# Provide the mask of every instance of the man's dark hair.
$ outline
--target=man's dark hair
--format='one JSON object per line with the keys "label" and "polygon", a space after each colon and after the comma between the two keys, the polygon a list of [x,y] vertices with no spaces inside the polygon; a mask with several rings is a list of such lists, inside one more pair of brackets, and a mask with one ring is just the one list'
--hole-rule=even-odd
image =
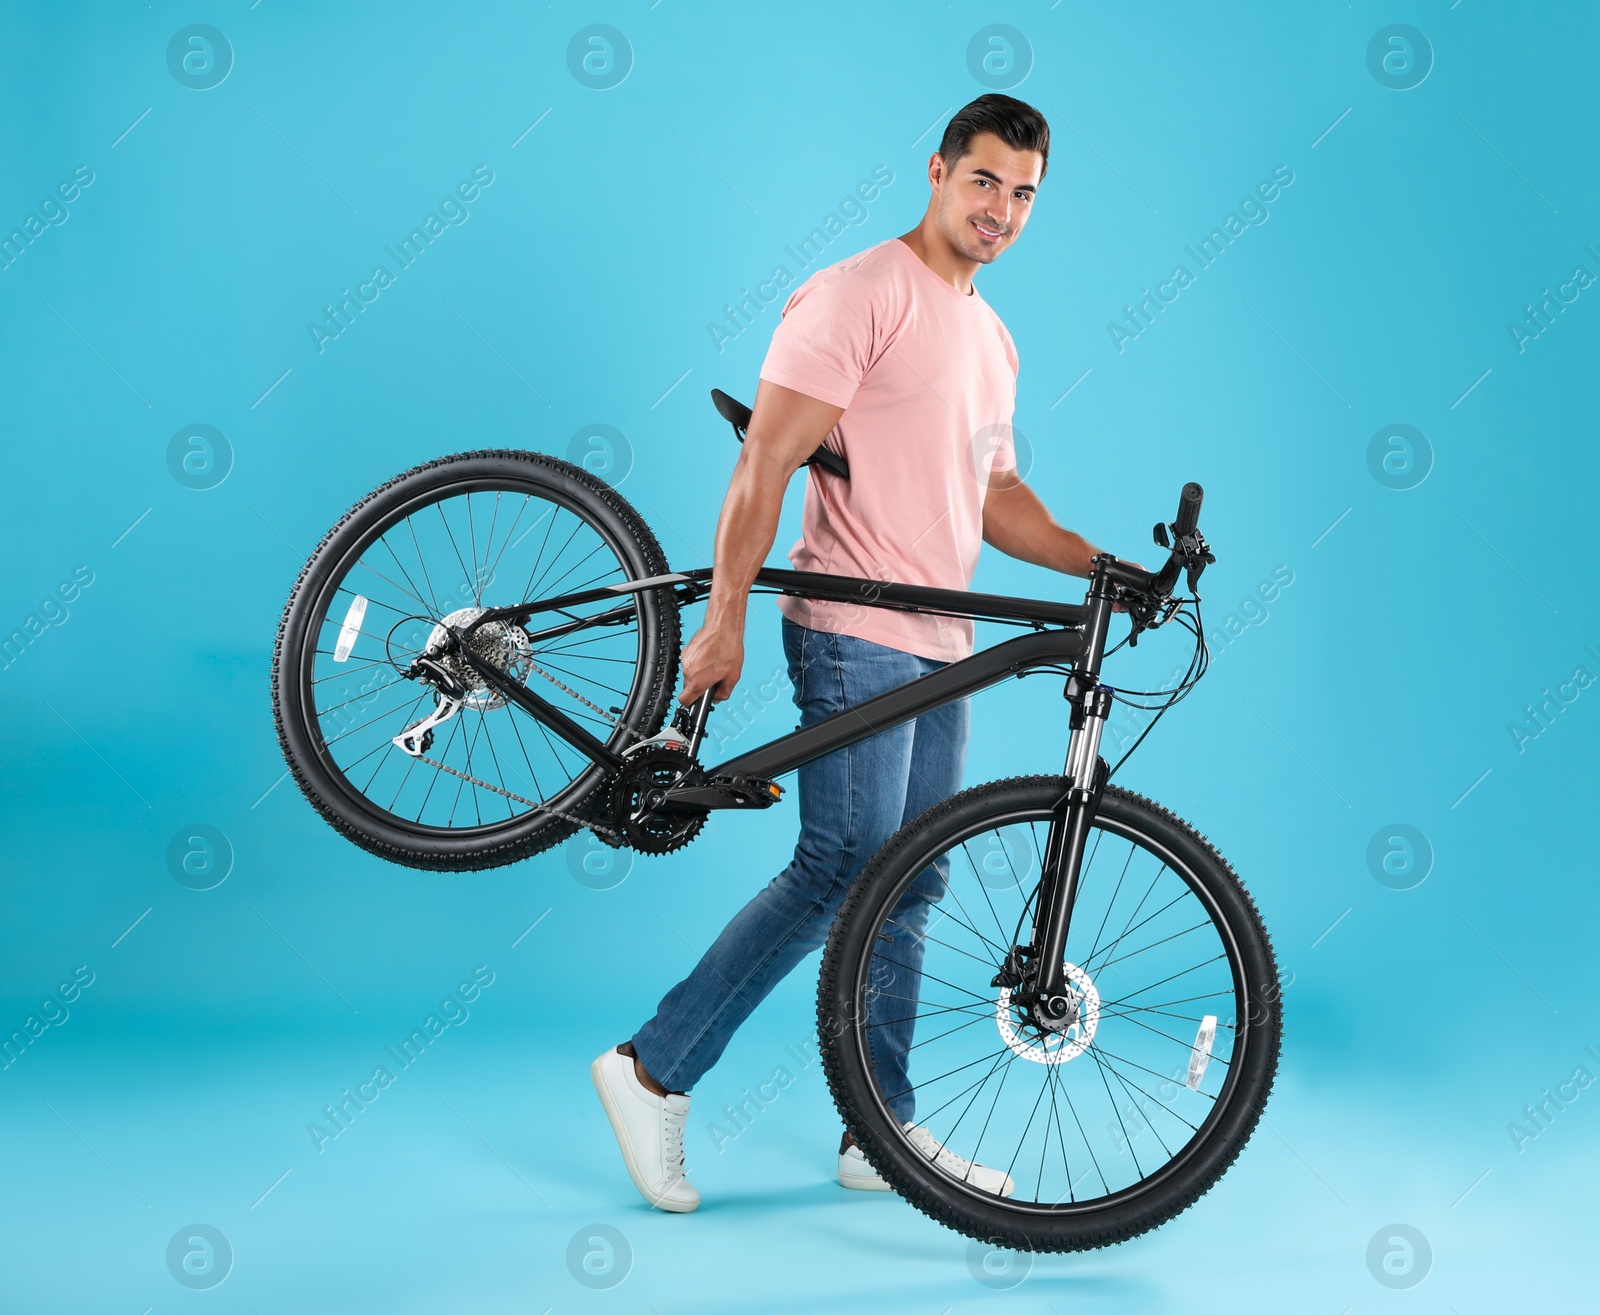
{"label": "man's dark hair", "polygon": [[1048,167],[1049,127],[1043,115],[1023,101],[999,93],[990,93],[979,97],[958,111],[948,123],[940,143],[939,152],[947,168],[953,168],[957,161],[969,152],[972,138],[981,133],[993,133],[1014,150],[1039,152],[1043,158],[1042,178]]}

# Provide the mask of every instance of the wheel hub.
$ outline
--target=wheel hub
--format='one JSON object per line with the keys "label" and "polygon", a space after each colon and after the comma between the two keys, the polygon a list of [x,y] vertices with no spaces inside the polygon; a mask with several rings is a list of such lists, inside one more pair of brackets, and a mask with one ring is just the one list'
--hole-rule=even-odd
{"label": "wheel hub", "polygon": [[1041,1064],[1058,1065],[1076,1058],[1087,1050],[1097,1029],[1100,1013],[1099,993],[1090,976],[1077,965],[1065,963],[1062,970],[1070,984],[1068,997],[1056,1016],[1027,1002],[1014,1001],[1012,987],[1002,985],[997,999],[996,1023],[1003,1042],[1019,1057]]}
{"label": "wheel hub", "polygon": [[[453,631],[468,626],[490,609],[469,606],[447,614],[433,629],[423,653],[434,660],[457,680],[466,692],[463,701],[466,706],[482,711],[492,711],[504,705],[504,696],[487,685],[478,671],[457,652],[448,651],[448,641]],[[525,683],[531,666],[532,646],[530,638],[521,626],[508,621],[491,621],[479,627],[466,642],[466,646],[479,658],[520,683]]]}

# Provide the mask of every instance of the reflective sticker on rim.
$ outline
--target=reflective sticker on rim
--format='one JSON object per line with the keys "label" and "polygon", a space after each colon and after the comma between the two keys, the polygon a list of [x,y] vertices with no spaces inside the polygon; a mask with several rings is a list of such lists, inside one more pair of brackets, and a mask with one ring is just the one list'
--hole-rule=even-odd
{"label": "reflective sticker on rim", "polygon": [[1215,1037],[1218,1016],[1207,1014],[1201,1020],[1191,1052],[1186,1081],[1186,1087],[1197,1092],[1208,1065]]}
{"label": "reflective sticker on rim", "polygon": [[341,628],[332,659],[336,663],[344,663],[350,656],[363,623],[369,600],[362,595],[356,594],[347,612]]}

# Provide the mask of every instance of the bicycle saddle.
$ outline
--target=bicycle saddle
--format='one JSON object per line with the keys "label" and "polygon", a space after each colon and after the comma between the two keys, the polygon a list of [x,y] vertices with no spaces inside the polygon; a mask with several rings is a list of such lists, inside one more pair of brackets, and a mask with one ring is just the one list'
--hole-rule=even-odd
{"label": "bicycle saddle", "polygon": [[[731,424],[738,439],[743,443],[753,414],[750,408],[719,389],[712,388],[710,395],[720,415]],[[825,446],[820,446],[802,465],[820,467],[843,479],[849,479],[849,468],[845,459]]]}

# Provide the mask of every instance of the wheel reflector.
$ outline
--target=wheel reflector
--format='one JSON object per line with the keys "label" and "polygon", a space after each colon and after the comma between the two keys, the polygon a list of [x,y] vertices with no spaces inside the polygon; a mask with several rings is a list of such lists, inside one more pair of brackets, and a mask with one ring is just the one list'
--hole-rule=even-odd
{"label": "wheel reflector", "polygon": [[342,625],[333,656],[333,662],[340,663],[347,661],[351,654],[355,641],[363,623],[368,604],[367,597],[357,594],[353,599]]}
{"label": "wheel reflector", "polygon": [[1191,1053],[1186,1082],[1187,1087],[1192,1090],[1198,1090],[1210,1058],[1216,1030],[1217,1016],[1208,1014],[1202,1018]]}

